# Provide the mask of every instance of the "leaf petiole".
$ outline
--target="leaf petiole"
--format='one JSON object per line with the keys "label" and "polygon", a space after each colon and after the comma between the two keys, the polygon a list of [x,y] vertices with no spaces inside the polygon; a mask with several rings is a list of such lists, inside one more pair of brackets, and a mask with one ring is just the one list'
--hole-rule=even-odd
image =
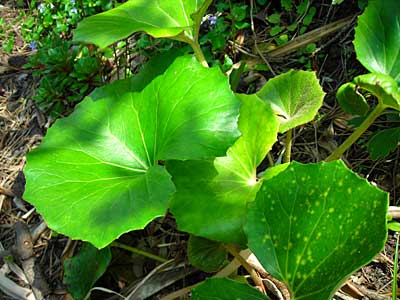
{"label": "leaf petiole", "polygon": [[230,254],[232,254],[240,263],[246,270],[247,271],[254,282],[256,286],[260,287],[262,289],[264,294],[265,294],[265,290],[263,282],[259,275],[257,274],[255,270],[240,254],[236,247],[230,244],[225,244],[224,246]]}
{"label": "leaf petiole", "polygon": [[113,242],[112,242],[111,246],[114,247],[120,248],[142,256],[144,256],[153,260],[155,260],[164,263],[168,261],[168,260],[164,258],[150,253],[139,249],[134,247],[129,246],[115,241]]}
{"label": "leaf petiole", "polygon": [[368,116],[358,128],[331,154],[324,160],[327,162],[333,161],[339,159],[348,148],[369,128],[369,126],[373,124],[377,117],[379,117],[386,107],[383,103],[379,102],[379,103]]}

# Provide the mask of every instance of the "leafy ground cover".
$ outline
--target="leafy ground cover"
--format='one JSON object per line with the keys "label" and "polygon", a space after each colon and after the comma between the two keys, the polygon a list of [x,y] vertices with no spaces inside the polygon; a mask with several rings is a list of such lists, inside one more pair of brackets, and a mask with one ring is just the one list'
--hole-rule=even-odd
{"label": "leafy ground cover", "polygon": [[[29,99],[35,89],[22,85],[29,74],[19,66],[10,69],[10,58],[2,80],[3,87],[4,142],[3,161],[15,171],[5,173],[2,187],[5,249],[18,248],[18,237],[26,232],[20,226],[10,227],[21,218],[32,227],[41,224],[31,233],[36,255],[42,259],[42,280],[50,282],[51,296],[83,298],[93,284],[104,273],[96,285],[104,288],[92,298],[107,298],[112,290],[134,300],[152,297],[172,298],[174,289],[184,297],[187,289],[178,289],[197,283],[208,274],[197,269],[209,272],[226,270],[229,257],[222,245],[178,231],[174,216],[182,230],[215,240],[241,245],[247,244],[270,274],[265,274],[259,263],[242,263],[246,270],[240,269],[233,278],[239,279],[248,272],[261,290],[266,289],[270,298],[288,299],[288,288],[296,299],[310,297],[310,289],[318,290],[316,298],[329,296],[333,287],[339,288],[336,276],[329,268],[312,273],[327,257],[331,245],[321,242],[315,227],[296,232],[295,222],[317,224],[335,241],[333,253],[343,253],[339,261],[329,261],[330,266],[340,267],[347,275],[359,266],[353,256],[364,264],[372,258],[367,254],[360,255],[352,241],[364,236],[362,248],[378,252],[381,234],[368,228],[382,225],[381,211],[367,205],[364,199],[376,193],[377,198],[384,196],[375,189],[368,190],[363,181],[347,172],[343,164],[294,164],[286,170],[279,168],[259,176],[266,180],[261,186],[253,175],[253,171],[263,172],[269,164],[290,159],[304,163],[315,163],[327,158],[363,120],[362,116],[368,108],[358,86],[378,95],[377,108],[383,105],[397,109],[391,97],[390,78],[355,77],[377,67],[362,61],[367,71],[357,62],[352,44],[355,21],[353,14],[360,13],[364,3],[343,3],[340,7],[319,3],[282,1],[265,6],[262,0],[249,5],[239,2],[215,3],[210,7],[201,29],[204,58],[194,50],[201,61],[228,71],[240,60],[245,61],[248,67],[231,72],[242,72],[241,76],[232,76],[231,84],[240,92],[251,94],[257,91],[257,97],[241,96],[239,127],[242,137],[227,151],[228,155],[213,162],[195,160],[211,154],[215,149],[224,152],[223,144],[232,145],[238,132],[228,130],[229,117],[219,122],[229,134],[213,136],[206,132],[195,136],[196,129],[189,135],[208,142],[209,148],[192,144],[188,153],[179,139],[160,134],[155,141],[143,141],[143,134],[130,138],[143,142],[146,153],[138,149],[113,161],[107,147],[91,142],[102,139],[104,130],[121,139],[121,128],[128,126],[124,114],[137,111],[148,111],[148,116],[160,116],[151,111],[151,101],[157,102],[161,112],[170,110],[162,95],[152,98],[151,90],[174,89],[167,84],[173,80],[178,86],[185,86],[185,76],[175,76],[188,68],[198,80],[193,88],[207,88],[206,79],[218,78],[216,68],[206,72],[187,57],[176,59],[168,71],[137,94],[115,105],[110,99],[110,95],[118,96],[125,83],[121,82],[99,90],[90,96],[95,99],[107,98],[101,107],[88,101],[82,103],[70,117],[59,121],[49,130],[47,139],[32,158],[25,172],[29,177],[36,172],[46,174],[52,167],[52,162],[35,158],[46,155],[45,150],[60,146],[59,141],[68,142],[69,159],[65,163],[63,176],[73,182],[77,169],[70,169],[71,162],[93,164],[91,156],[77,156],[77,149],[85,148],[86,153],[100,156],[111,165],[119,164],[134,165],[136,173],[120,173],[120,177],[136,177],[125,189],[130,195],[145,194],[147,181],[157,179],[152,189],[163,196],[149,198],[137,208],[142,212],[135,217],[136,210],[129,211],[131,221],[125,229],[127,212],[122,205],[117,219],[104,213],[104,200],[114,197],[126,199],[120,195],[100,193],[105,185],[98,185],[88,194],[79,189],[72,191],[73,199],[93,198],[85,209],[71,210],[63,202],[64,187],[45,186],[57,173],[50,174],[46,180],[28,181],[27,192],[22,197],[23,181],[17,175],[22,168],[27,147],[21,149],[21,139],[36,142],[29,131],[18,130],[20,113],[37,123],[24,125],[38,130],[36,140],[53,121],[33,108],[34,104],[19,99]],[[390,193],[392,205],[397,205],[398,179],[398,150],[396,142],[385,148],[383,133],[397,138],[398,113],[389,112],[380,117],[346,153],[343,159],[352,170]],[[392,278],[389,274],[392,267],[393,240],[389,237],[388,256],[384,251],[371,264],[352,276],[334,296],[339,299],[388,297]],[[136,72],[135,67],[148,57],[173,47],[183,47],[180,43],[164,41],[158,42],[142,35],[135,35],[116,46],[111,71],[122,77]],[[166,198],[174,191],[169,175],[178,191],[173,198],[169,213],[147,225],[145,229],[126,233],[109,247],[99,251],[88,244],[81,244],[46,228],[41,218],[30,205],[18,199],[25,198],[34,203],[41,212],[50,202],[53,209],[45,217],[51,227],[69,235],[91,241],[95,246],[104,247],[122,232],[145,225],[154,214],[163,215]],[[209,291],[225,290],[235,296],[262,298],[256,290],[232,280],[210,280],[193,290],[193,296],[199,299],[210,297]],[[249,130],[273,115],[258,99],[267,99],[275,92],[282,98],[273,104],[274,112],[278,111],[279,123],[270,123],[270,132],[293,130],[291,139],[280,134],[268,157],[264,160],[265,153],[275,142]],[[250,221],[243,227],[242,212],[246,206],[233,208],[228,204],[233,198],[213,192],[231,188],[232,173],[240,175],[232,181],[247,188],[239,190],[235,197],[246,199],[257,194],[256,200],[249,208]],[[286,186],[298,181],[297,195],[309,194],[311,203],[292,202],[286,191],[278,189],[279,204],[263,205],[274,189],[274,181]],[[282,83],[290,82],[292,95],[304,95],[322,105],[316,119],[304,99],[301,105],[289,109],[283,105],[287,90],[280,91]],[[319,29],[338,19],[340,26],[328,35],[308,38],[293,49],[289,40]],[[237,103],[222,83],[213,105],[221,110],[218,98],[230,97],[231,101],[220,114],[234,116]],[[100,222],[108,225],[102,230],[97,221],[90,228],[79,225],[92,208],[99,210]],[[80,175],[91,181],[116,172],[110,166],[95,173],[79,169]],[[209,208],[197,204],[214,197],[229,214],[218,223],[221,206]],[[118,121],[115,127],[106,126],[99,120],[93,122],[91,105],[105,117]],[[302,86],[302,75],[318,79],[327,94],[322,104],[322,93],[317,86]],[[328,214],[324,220],[312,218],[313,212],[322,198]],[[245,151],[256,151],[255,159],[242,165],[234,156]],[[340,219],[340,215],[348,220],[328,233],[325,228],[331,217]],[[137,29],[163,36],[179,33],[179,27],[167,33],[140,25]],[[160,121],[161,127],[185,125],[178,117]],[[339,107],[335,98],[338,87],[347,82],[342,91],[353,102],[343,103],[338,92]],[[328,172],[338,174],[336,188],[331,192],[331,180],[323,177]],[[91,40],[83,24],[75,40]],[[209,122],[207,106],[198,103],[199,115]],[[326,196],[313,198],[312,182],[321,181],[318,192]],[[270,281],[270,285],[258,284],[254,269]],[[338,202],[328,195],[347,194],[351,201]],[[191,102],[179,101],[174,107],[182,107],[179,111],[191,110]],[[273,264],[263,253],[275,248],[276,260]],[[273,218],[279,210],[290,212],[287,220]],[[7,261],[7,265],[23,281],[17,264]],[[342,186],[341,181],[354,182],[357,192]],[[77,123],[88,136],[77,135],[73,128]],[[99,46],[107,46],[111,41],[103,38],[99,31]],[[352,239],[343,240],[342,227],[351,232]],[[300,251],[289,257],[292,245],[301,245]],[[184,201],[189,195],[199,200],[191,206]],[[291,68],[313,70],[315,74],[306,71],[285,73]],[[320,249],[317,254],[306,251],[311,244]],[[304,174],[315,174],[309,168],[318,169],[321,174],[315,178]],[[237,258],[237,249],[229,246],[228,251]],[[15,15],[15,6],[10,2],[8,9]],[[309,212],[312,217],[304,219],[303,210]],[[180,99],[187,99],[187,92],[182,91]],[[183,157],[193,161],[173,162]],[[190,264],[199,269],[190,267],[184,258],[188,255]],[[126,38],[130,33],[124,31],[120,37]],[[396,59],[389,71],[396,70]],[[253,114],[263,117],[251,121]],[[292,144],[289,156],[287,139]],[[147,171],[145,181],[139,174]],[[63,162],[63,154],[54,160]],[[135,126],[141,130],[139,117]],[[187,174],[197,174],[188,181]],[[108,139],[109,146],[117,140]],[[217,231],[227,223],[231,226]],[[276,231],[262,232],[271,227]],[[195,220],[201,218],[207,226]],[[82,283],[73,279],[83,277]],[[124,47],[133,43],[138,47]],[[362,117],[354,118],[354,111]],[[243,233],[239,234],[237,228],[243,228]],[[71,113],[73,105],[64,114]],[[355,213],[362,219],[352,218]],[[188,210],[198,213],[187,214]]]}

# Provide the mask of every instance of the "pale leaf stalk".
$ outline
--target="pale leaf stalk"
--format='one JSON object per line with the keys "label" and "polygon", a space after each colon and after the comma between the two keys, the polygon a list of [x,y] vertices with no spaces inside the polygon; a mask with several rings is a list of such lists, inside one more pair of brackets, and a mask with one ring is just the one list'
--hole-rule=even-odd
{"label": "pale leaf stalk", "polygon": [[399,234],[397,233],[395,234],[396,242],[395,252],[394,259],[394,265],[392,283],[392,300],[397,300],[397,293],[398,287],[397,283],[398,267],[398,257],[399,239]]}
{"label": "pale leaf stalk", "polygon": [[263,291],[265,294],[265,290],[264,285],[262,280],[255,270],[240,254],[236,247],[232,245],[228,244],[224,245],[228,252],[234,256],[246,270],[256,285],[260,287]]}
{"label": "pale leaf stalk", "polygon": [[205,58],[200,46],[197,41],[193,41],[192,39],[188,39],[184,41],[187,42],[192,48],[194,52],[196,58],[204,67],[208,68],[209,66]]}
{"label": "pale leaf stalk", "polygon": [[379,103],[363,122],[337,149],[330,155],[324,161],[328,162],[336,160],[340,158],[346,150],[348,150],[351,145],[369,128],[369,126],[373,124],[377,117],[379,117],[386,107],[383,103]]}
{"label": "pale leaf stalk", "polygon": [[123,249],[142,256],[164,263],[168,261],[168,260],[164,258],[150,253],[136,248],[114,241],[115,242],[112,242],[111,246]]}
{"label": "pale leaf stalk", "polygon": [[286,134],[285,151],[284,155],[283,162],[286,163],[290,162],[291,158],[291,152],[293,136],[293,129],[289,129]]}

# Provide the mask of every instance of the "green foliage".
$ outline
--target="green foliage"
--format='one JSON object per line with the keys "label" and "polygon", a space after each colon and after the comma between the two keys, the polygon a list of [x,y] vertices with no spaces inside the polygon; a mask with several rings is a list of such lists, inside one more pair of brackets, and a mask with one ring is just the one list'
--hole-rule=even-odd
{"label": "green foliage", "polygon": [[[105,247],[124,232],[141,228],[170,209],[176,218],[179,228],[195,235],[189,242],[190,260],[202,269],[214,271],[224,264],[227,255],[220,242],[244,248],[248,245],[264,267],[273,275],[286,283],[294,299],[313,299],[328,300],[339,285],[353,271],[369,261],[382,249],[387,234],[386,221],[388,194],[379,190],[354,174],[341,161],[304,165],[294,162],[267,169],[263,175],[257,174],[257,169],[277,139],[278,134],[313,120],[322,104],[324,94],[314,73],[292,70],[268,81],[258,93],[250,95],[236,95],[231,91],[228,78],[217,68],[208,68],[199,44],[199,32],[202,18],[211,1],[188,1],[180,3],[171,0],[143,2],[132,0],[115,9],[88,18],[80,23],[74,35],[75,39],[104,47],[137,31],[144,31],[154,37],[164,37],[188,43],[192,48],[199,63],[191,55],[160,57],[149,63],[138,76],[113,83],[97,90],[82,102],[71,115],[56,122],[49,130],[41,146],[28,154],[25,172],[27,182],[25,196],[43,215],[50,227],[71,237],[89,241],[99,248]],[[193,299],[268,299],[252,287],[226,279],[209,279],[193,290]],[[396,108],[398,104],[397,91],[392,79],[381,74],[355,78],[354,84],[377,95],[384,107]],[[246,20],[244,5],[231,12],[232,21]],[[308,4],[296,7],[304,16],[312,19],[313,11]],[[281,1],[288,11],[293,8],[290,1]],[[228,9],[220,3],[220,9]]]}
{"label": "green foliage", "polygon": [[386,218],[388,202],[388,194],[374,187],[347,169],[341,161],[303,165],[295,162],[272,178],[264,182],[254,202],[250,203],[245,230],[248,237],[248,246],[271,275],[284,282],[291,292],[292,299],[329,299],[347,276],[372,259],[383,246],[386,239]]}
{"label": "green foliage", "polygon": [[[5,17],[0,17],[0,40],[1,48],[4,52],[9,53],[11,53],[14,47],[16,37],[13,28],[14,23],[11,23],[8,19],[8,22]],[[13,22],[19,22],[19,20],[23,15],[24,14],[20,14],[17,19],[18,20],[13,20]]]}
{"label": "green foliage", "polygon": [[356,30],[354,44],[358,60],[363,64],[365,68],[372,72],[380,73],[389,75],[400,84],[400,50],[398,46],[400,43],[400,7],[397,0],[380,1],[378,0],[370,0],[365,11],[358,19],[358,23]]}
{"label": "green foliage", "polygon": [[[203,159],[223,155],[238,136],[236,125],[239,101],[229,89],[228,78],[222,75],[218,69],[205,69],[190,57],[182,57],[175,60],[165,73],[154,80],[139,93],[110,90],[100,102],[88,98],[78,105],[74,113],[67,118],[58,121],[50,128],[43,144],[28,155],[25,173],[28,178],[25,194],[25,198],[33,203],[42,214],[46,215],[49,226],[72,237],[89,241],[98,247],[104,247],[124,232],[142,228],[155,217],[163,215],[168,206],[168,198],[175,189],[164,167],[158,165],[158,161],[176,159]],[[113,206],[112,216],[108,211]],[[82,228],[82,221],[88,226]],[[192,82],[188,89],[187,82]],[[199,94],[206,96],[199,98]]]}
{"label": "green foliage", "polygon": [[107,269],[107,267],[111,260],[111,252],[109,248],[106,248],[99,250],[88,243],[84,243],[78,253],[73,257],[64,262],[64,283],[75,300],[84,300],[93,285]]}
{"label": "green foliage", "polygon": [[392,128],[380,131],[375,134],[370,140],[367,145],[368,152],[370,153],[370,157],[374,160],[385,157],[397,148],[397,147],[400,142],[400,127],[398,128]]}
{"label": "green foliage", "polygon": [[322,104],[324,94],[313,72],[299,71],[292,70],[270,80],[257,94],[260,98],[269,103],[278,117],[280,124],[279,132],[285,132],[290,129],[308,122],[312,120]]}
{"label": "green foliage", "polygon": [[[234,243],[245,247],[246,239],[242,229],[245,219],[243,212],[246,208],[246,204],[253,199],[259,188],[256,175],[256,169],[270,149],[276,140],[278,125],[270,108],[254,95],[240,95],[242,102],[240,113],[239,126],[242,135],[228,151],[226,156],[217,158],[213,161],[175,161],[167,163],[167,169],[172,175],[177,191],[171,201],[171,208],[180,228],[193,234],[228,243]],[[260,124],[265,124],[263,128],[258,130]],[[205,221],[208,226],[203,226]]]}
{"label": "green foliage", "polygon": [[112,10],[87,18],[80,22],[74,34],[74,41],[79,42],[93,43],[103,48],[138,31],[143,31],[157,38],[164,37],[168,37],[182,41],[193,40],[198,33],[201,18],[211,2],[210,0],[204,0],[197,2],[190,1],[177,5],[174,1],[152,2],[147,2],[129,1]]}
{"label": "green foliage", "polygon": [[79,102],[96,87],[101,85],[103,69],[102,54],[93,47],[75,47],[69,40],[72,31],[83,17],[111,9],[115,4],[116,0],[75,0],[37,1],[33,0],[30,4],[31,15],[23,22],[21,30],[24,40],[29,43],[32,50],[37,50],[36,54],[30,57],[28,67],[36,68],[34,75],[41,77],[39,87],[34,98],[43,110],[48,111],[56,118]]}
{"label": "green foliage", "polygon": [[214,272],[219,270],[226,264],[228,256],[227,250],[223,246],[221,243],[198,237],[192,235],[189,239],[188,244],[188,257],[191,264],[196,267],[206,272]]}
{"label": "green foliage", "polygon": [[[266,22],[270,25],[269,35],[272,41],[265,45],[261,43],[259,44],[259,48],[264,49],[268,51],[278,46],[282,46],[291,40],[305,33],[312,22],[317,11],[316,7],[312,5],[312,0],[306,0],[296,1],[288,0],[281,0],[281,9],[274,9],[271,13],[266,16]],[[312,43],[297,51],[298,58],[300,63],[307,65],[308,56],[315,51],[316,47],[315,43]],[[265,9],[261,4],[260,10]]]}
{"label": "green foliage", "polygon": [[388,225],[388,229],[393,231],[400,232],[400,224],[399,222],[391,221],[386,225]]}
{"label": "green foliage", "polygon": [[77,102],[81,101],[84,95],[88,94],[94,87],[101,85],[101,74],[103,66],[100,58],[96,56],[96,53],[91,51],[85,46],[81,48],[75,46],[73,47],[71,42],[60,39],[54,38],[46,41],[43,47],[40,48],[35,55],[31,57],[28,66],[36,68],[34,75],[41,77],[40,84],[34,97],[42,109],[49,111],[56,115],[61,114],[67,108]]}
{"label": "green foliage", "polygon": [[76,25],[83,17],[95,14],[112,8],[116,2],[115,0],[57,0],[53,1],[45,0],[34,0],[30,2],[31,16],[26,19],[22,27],[22,33],[25,41],[29,42],[33,41],[37,42],[41,42],[47,37],[53,38],[58,36],[69,37]]}
{"label": "green foliage", "polygon": [[340,105],[344,111],[353,114],[363,116],[367,114],[369,110],[369,106],[363,95],[358,91],[358,87],[353,83],[350,82],[342,85],[338,90],[336,96],[338,101]]}
{"label": "green foliage", "polygon": [[[371,0],[364,12],[358,19],[358,24],[356,28],[354,44],[358,60],[372,73],[357,76],[351,83],[346,83],[340,87],[337,93],[338,102],[345,111],[353,114],[366,115],[369,110],[369,105],[362,92],[368,92],[377,98],[378,103],[352,135],[332,154],[327,158],[330,160],[339,157],[374,121],[385,109],[392,109],[400,111],[400,91],[399,87],[400,77],[400,50],[398,46],[400,42],[400,8],[396,0],[387,1],[383,5],[381,1]],[[386,155],[396,147],[398,143],[398,138],[395,130],[376,135],[374,140],[367,145],[373,159]],[[378,146],[377,141],[382,142],[382,137],[391,138],[392,140],[382,143]]]}
{"label": "green foliage", "polygon": [[395,80],[391,76],[383,74],[377,73],[371,73],[363,75],[357,76],[353,81],[355,85],[371,93],[378,98],[379,103],[383,106],[389,108],[400,110],[400,92],[399,87]]}

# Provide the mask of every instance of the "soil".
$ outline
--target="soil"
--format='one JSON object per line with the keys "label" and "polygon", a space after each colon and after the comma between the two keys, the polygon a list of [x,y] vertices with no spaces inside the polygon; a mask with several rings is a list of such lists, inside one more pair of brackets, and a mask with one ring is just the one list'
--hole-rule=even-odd
{"label": "soil", "polygon": [[[0,52],[0,244],[0,253],[12,249],[16,242],[16,224],[21,221],[27,224],[31,234],[39,232],[33,242],[34,257],[43,276],[43,280],[48,283],[52,292],[51,299],[72,299],[63,283],[63,262],[74,254],[80,243],[61,235],[55,235],[43,225],[43,219],[32,206],[23,200],[24,182],[23,170],[26,153],[38,145],[53,120],[41,112],[32,99],[38,82],[30,70],[22,67],[27,57],[32,54],[21,39],[17,39],[13,52],[9,54]],[[293,160],[304,162],[320,162],[353,131],[349,123],[352,117],[341,110],[336,103],[335,92],[340,85],[365,71],[356,58],[352,44],[355,22],[354,17],[349,25],[317,42],[317,51],[309,55],[311,64],[327,94],[317,120],[295,130],[292,154]],[[174,279],[168,287],[164,286],[165,277],[143,282],[157,292],[152,297],[156,299],[197,282],[208,275],[189,266],[186,261],[186,234],[178,231],[171,215],[159,220],[154,221],[144,230],[125,234],[118,240],[124,243],[164,257],[179,258],[182,264],[166,277]],[[391,299],[391,287],[393,280],[393,263],[396,237],[390,232],[385,248],[371,263],[352,275],[335,295],[335,299],[373,299],[382,300]],[[400,189],[399,160],[399,148],[387,158],[375,161],[370,160],[364,142],[354,145],[345,155],[344,160],[351,169],[386,191],[390,192],[392,205],[398,205]],[[127,296],[133,286],[147,276],[158,264],[151,260],[138,255],[133,255],[121,249],[113,248],[113,260],[107,271],[96,285]],[[309,31],[339,19],[359,14],[357,1],[347,1],[344,6],[333,7],[321,0],[316,4],[318,13]],[[13,268],[20,268],[20,263],[8,261],[0,254],[0,274],[6,274],[18,287],[30,289],[22,274]],[[270,59],[270,63],[275,73],[281,73],[291,68],[305,69],[293,52],[282,57]],[[256,85],[260,86],[273,75],[269,72],[252,72],[244,74],[239,88],[243,92],[248,92]],[[0,6],[0,16],[12,20],[18,10],[12,0]],[[263,61],[253,50],[252,32],[239,33],[245,37],[241,47],[252,52],[255,60]],[[361,137],[366,140],[377,130],[385,127],[385,120],[381,119]],[[256,36],[259,41],[264,41],[265,31],[262,22],[256,19]],[[119,299],[115,295],[102,291],[96,291],[92,299]],[[273,160],[278,159],[284,144],[283,136],[272,151]],[[228,45],[226,51],[235,56],[239,56],[238,50]],[[0,290],[0,300],[15,299],[6,295]],[[266,168],[266,161],[260,168]],[[18,33],[18,25],[13,29]]]}

